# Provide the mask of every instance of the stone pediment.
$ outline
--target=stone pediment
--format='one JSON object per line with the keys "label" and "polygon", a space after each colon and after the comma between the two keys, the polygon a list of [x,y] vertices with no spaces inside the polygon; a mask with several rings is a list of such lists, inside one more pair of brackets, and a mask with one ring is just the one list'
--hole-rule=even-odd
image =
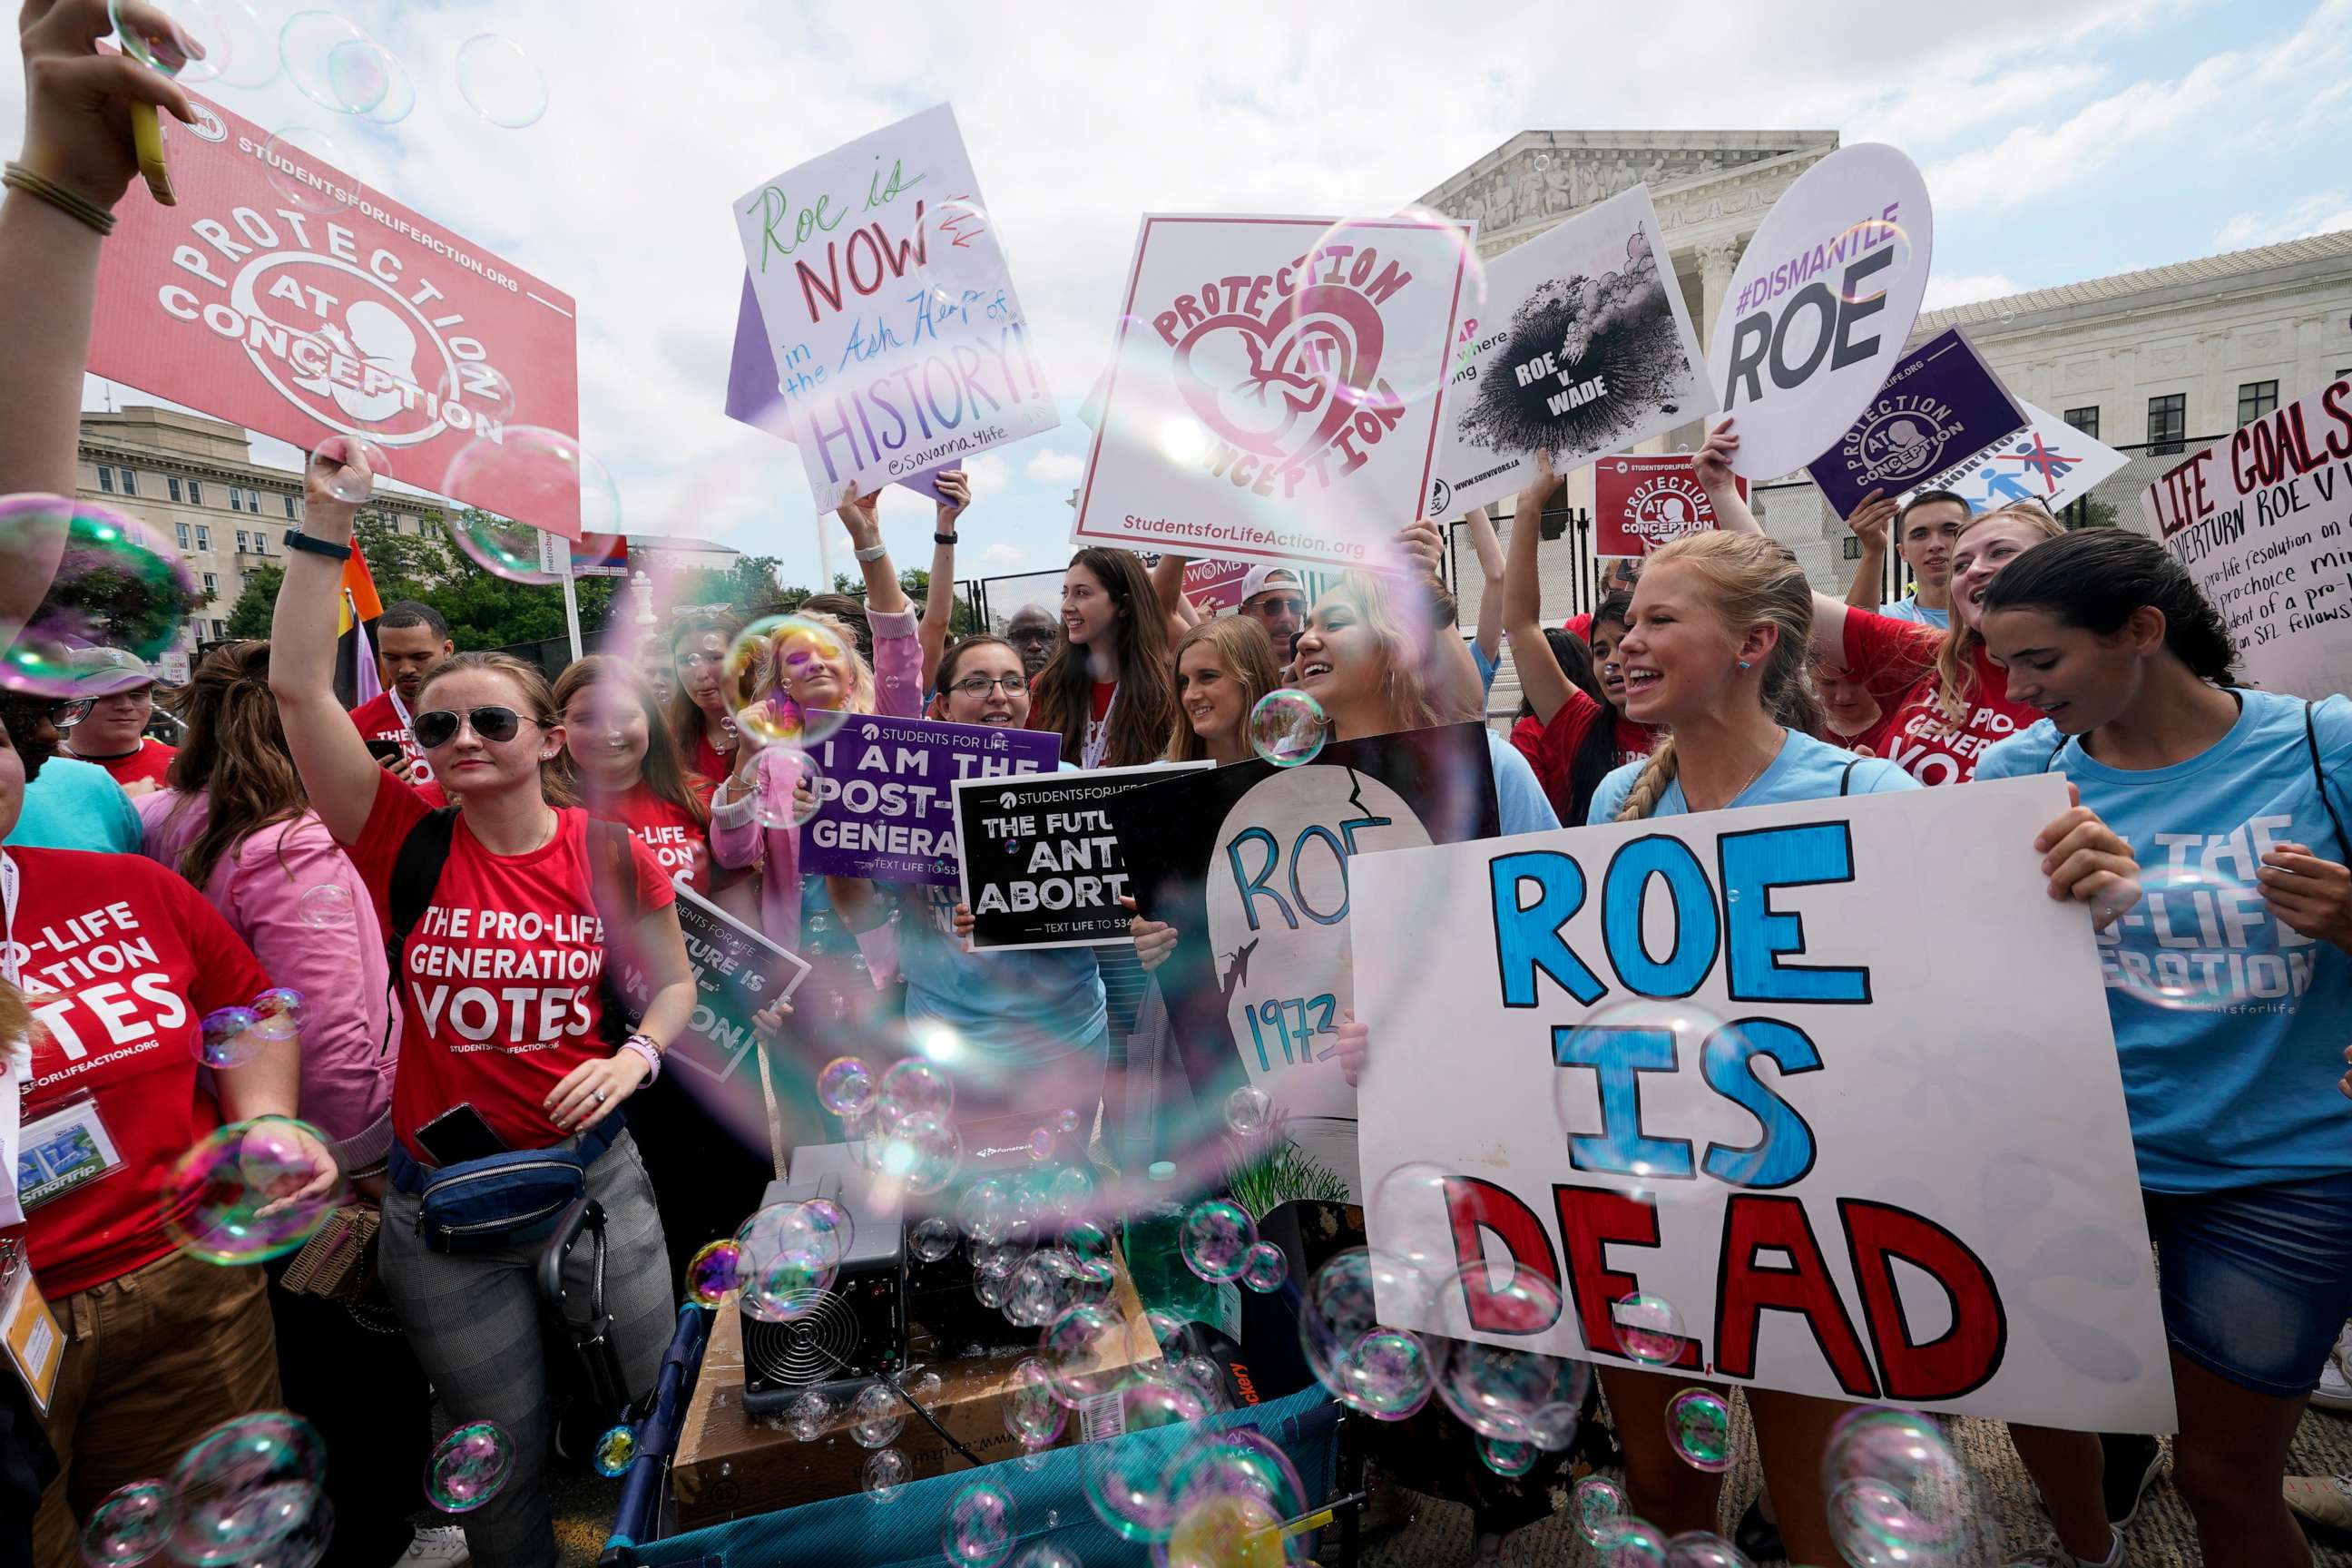
{"label": "stone pediment", "polygon": [[1837,132],[1825,131],[1685,132],[1559,132],[1525,131],[1419,198],[1422,204],[1454,217],[1475,220],[1483,241],[1528,225],[1548,222],[1640,184],[1658,188],[1734,175],[1749,166],[1799,153],[1822,154],[1838,146]]}

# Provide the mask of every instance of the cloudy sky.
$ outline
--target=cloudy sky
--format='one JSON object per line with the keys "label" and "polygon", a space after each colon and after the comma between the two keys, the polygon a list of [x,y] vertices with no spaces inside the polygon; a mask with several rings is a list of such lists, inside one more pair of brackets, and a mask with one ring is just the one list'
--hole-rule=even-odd
{"label": "cloudy sky", "polygon": [[[712,0],[693,7],[524,0],[491,5],[343,0],[335,5],[403,61],[419,90],[415,111],[393,128],[334,127],[345,161],[362,179],[577,296],[583,439],[614,473],[630,530],[701,535],[782,558],[789,580],[814,579],[817,535],[796,453],[719,413],[742,262],[731,198],[832,146],[943,100],[953,103],[1063,413],[1063,427],[978,460],[961,576],[1058,565],[1085,446],[1075,408],[1103,364],[1140,213],[1381,213],[1409,201],[1523,130],[1820,129],[1901,146],[1924,167],[1937,217],[1932,307],[2352,226],[2352,184],[2333,139],[2352,118],[2352,0],[1977,0],[1966,16],[1886,4],[1412,5],[812,5]],[[488,125],[457,90],[458,47],[486,31],[513,39],[545,77],[549,110],[522,131]],[[280,79],[265,87],[203,89],[265,128],[331,120]],[[902,563],[928,560],[929,505],[895,490],[884,507],[889,542]],[[0,122],[21,124],[21,78],[0,72]],[[248,0],[270,36],[298,6]],[[292,466],[292,449],[261,440],[256,456]]]}

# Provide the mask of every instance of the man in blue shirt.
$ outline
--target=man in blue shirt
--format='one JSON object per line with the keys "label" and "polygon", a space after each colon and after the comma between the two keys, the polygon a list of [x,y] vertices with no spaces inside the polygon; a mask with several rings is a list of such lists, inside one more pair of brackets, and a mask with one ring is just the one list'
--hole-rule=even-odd
{"label": "man in blue shirt", "polygon": [[[1874,610],[1883,616],[1943,629],[1948,629],[1950,566],[1958,531],[1972,513],[1966,499],[1947,490],[1924,490],[1915,495],[1897,510],[1890,499],[1865,501],[1847,521],[1861,542],[1862,554],[1845,601],[1853,607]],[[1896,549],[1906,565],[1914,585],[1912,591],[1897,600],[1878,603],[1891,511]]]}
{"label": "man in blue shirt", "polygon": [[22,809],[16,826],[4,841],[10,846],[118,853],[138,853],[142,841],[141,820],[129,797],[103,767],[57,755],[62,742],[61,727],[69,728],[89,710],[89,700],[62,700],[22,692],[0,691],[0,722],[22,761],[26,782]]}

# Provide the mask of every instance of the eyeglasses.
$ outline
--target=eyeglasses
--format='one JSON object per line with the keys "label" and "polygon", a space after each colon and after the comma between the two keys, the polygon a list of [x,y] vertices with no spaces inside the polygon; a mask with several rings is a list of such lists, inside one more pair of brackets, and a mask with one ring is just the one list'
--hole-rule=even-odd
{"label": "eyeglasses", "polygon": [[425,750],[435,750],[452,742],[463,723],[469,723],[476,736],[486,742],[503,742],[513,739],[523,722],[538,723],[504,706],[474,707],[462,714],[450,710],[434,710],[418,714],[413,719],[412,731],[417,744]]}
{"label": "eyeglasses", "polygon": [[972,676],[957,681],[949,688],[950,691],[971,697],[984,697],[1000,688],[1009,696],[1027,688],[1026,675],[1006,675],[999,677]]}
{"label": "eyeglasses", "polygon": [[94,705],[94,699],[60,700],[52,703],[47,711],[47,718],[53,726],[61,731],[71,729],[89,716]]}
{"label": "eyeglasses", "polygon": [[1284,613],[1304,616],[1307,609],[1307,601],[1302,597],[1259,595],[1243,608],[1263,618]]}
{"label": "eyeglasses", "polygon": [[731,605],[726,602],[717,602],[711,604],[673,606],[668,614],[673,620],[718,616],[731,609]]}

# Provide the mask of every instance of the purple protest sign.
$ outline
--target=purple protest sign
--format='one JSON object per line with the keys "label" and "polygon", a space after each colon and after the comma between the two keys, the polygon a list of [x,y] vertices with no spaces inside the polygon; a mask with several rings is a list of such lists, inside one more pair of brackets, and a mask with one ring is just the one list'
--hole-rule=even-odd
{"label": "purple protest sign", "polygon": [[2028,417],[1956,329],[1921,344],[1896,362],[1885,384],[1835,446],[1808,465],[1808,470],[1838,516],[1850,516],[1871,489],[1897,494],[2026,426]]}
{"label": "purple protest sign", "polygon": [[[794,440],[792,421],[782,388],[780,375],[750,274],[745,271],[730,365],[724,412],[727,416],[793,444]],[[938,502],[941,498],[934,476],[961,468],[959,459],[896,482]]]}
{"label": "purple protest sign", "polygon": [[803,872],[953,886],[959,881],[953,799],[956,780],[1054,772],[1059,761],[1059,734],[993,726],[810,711],[808,734],[824,736],[806,745],[821,776],[816,791],[820,805],[803,831],[800,868]]}

